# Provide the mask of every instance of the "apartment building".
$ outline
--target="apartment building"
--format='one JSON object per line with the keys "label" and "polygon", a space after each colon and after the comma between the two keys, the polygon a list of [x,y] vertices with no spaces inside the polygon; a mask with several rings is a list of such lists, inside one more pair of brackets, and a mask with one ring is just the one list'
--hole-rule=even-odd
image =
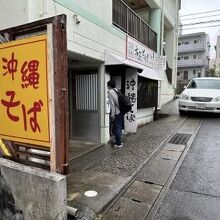
{"label": "apartment building", "polygon": [[216,52],[215,67],[215,71],[218,76],[220,76],[220,36],[217,36],[217,40],[215,48]]}
{"label": "apartment building", "polygon": [[205,32],[201,32],[199,33],[195,33],[183,35],[179,36],[178,45],[178,59],[177,66],[178,64],[177,77],[177,93],[180,93],[183,89],[186,84],[192,79],[196,77],[203,77],[207,76],[209,64],[209,55],[210,49],[209,36]]}
{"label": "apartment building", "polygon": [[125,130],[128,132],[136,132],[138,127],[153,120],[156,109],[173,99],[175,93],[177,65],[175,57],[177,56],[177,40],[178,14],[180,7],[180,0],[123,0],[71,0],[67,1],[61,0],[19,0],[19,4],[14,0],[2,0],[0,11],[0,30],[11,27],[62,14],[67,14],[67,32],[69,101],[69,111],[70,119],[69,123],[71,140],[83,140],[101,143],[105,143],[110,139],[109,130],[109,109],[107,93],[107,81],[112,78],[116,80],[118,88],[130,97],[133,103],[133,109],[125,117]]}

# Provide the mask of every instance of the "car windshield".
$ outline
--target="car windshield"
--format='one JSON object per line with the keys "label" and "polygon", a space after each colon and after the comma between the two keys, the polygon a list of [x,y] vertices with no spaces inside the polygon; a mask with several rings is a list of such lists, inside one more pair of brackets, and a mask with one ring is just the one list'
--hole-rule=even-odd
{"label": "car windshield", "polygon": [[220,78],[219,80],[217,79],[193,79],[189,84],[187,87],[187,88],[192,89],[220,89]]}

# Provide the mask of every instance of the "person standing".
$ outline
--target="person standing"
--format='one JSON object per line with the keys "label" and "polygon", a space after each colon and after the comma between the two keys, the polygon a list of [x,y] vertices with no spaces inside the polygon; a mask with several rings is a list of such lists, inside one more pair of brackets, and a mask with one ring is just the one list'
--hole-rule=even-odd
{"label": "person standing", "polygon": [[121,141],[122,130],[123,126],[124,114],[121,113],[119,108],[118,93],[117,94],[118,90],[115,87],[115,81],[113,80],[111,80],[107,82],[108,91],[108,95],[110,103],[110,118],[112,122],[113,120],[114,126],[114,132],[116,144],[115,142],[114,147],[123,147],[123,145]]}

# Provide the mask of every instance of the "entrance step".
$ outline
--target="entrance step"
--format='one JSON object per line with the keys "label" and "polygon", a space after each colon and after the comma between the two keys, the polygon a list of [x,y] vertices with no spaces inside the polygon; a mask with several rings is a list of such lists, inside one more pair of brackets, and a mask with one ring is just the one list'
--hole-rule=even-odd
{"label": "entrance step", "polygon": [[70,140],[69,145],[70,149],[69,150],[69,155],[70,161],[79,157],[89,152],[94,150],[99,147],[103,145],[104,144],[98,143],[90,142],[74,140]]}

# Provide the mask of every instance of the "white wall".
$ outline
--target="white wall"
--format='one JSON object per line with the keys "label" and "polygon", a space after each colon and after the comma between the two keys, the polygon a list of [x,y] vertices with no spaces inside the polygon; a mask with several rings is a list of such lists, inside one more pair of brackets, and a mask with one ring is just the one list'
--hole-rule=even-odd
{"label": "white wall", "polygon": [[27,10],[28,4],[27,0],[19,0],[19,5],[17,0],[1,0],[0,7],[0,30],[26,23],[26,22],[28,18],[28,14]]}
{"label": "white wall", "polygon": [[[107,50],[111,51],[122,56],[125,56],[125,52],[126,36],[121,30],[118,30],[112,26],[111,10],[108,9],[113,6],[111,6],[110,1],[103,1],[99,0],[88,3],[89,8],[85,0],[75,1],[74,5],[76,9],[73,11],[71,3],[65,7],[60,5],[61,4],[56,4],[56,14],[60,14],[63,13],[67,14],[67,26],[68,50],[73,51],[82,55],[95,58],[96,59],[104,61],[104,51]],[[49,0],[48,9],[50,13],[54,11],[54,2],[51,0]],[[80,23],[76,25],[76,15]],[[50,16],[54,16],[53,12]],[[71,10],[67,8],[71,8]]]}
{"label": "white wall", "polygon": [[137,127],[140,127],[148,123],[153,121],[154,108],[147,108],[143,109],[138,109],[137,112]]}
{"label": "white wall", "polygon": [[177,7],[176,2],[178,1],[172,0],[163,0],[164,2],[164,14],[166,18],[169,22],[172,27],[174,28],[176,23],[176,19],[177,13],[176,9]]}
{"label": "white wall", "polygon": [[109,9],[113,8],[112,7],[112,1],[110,0],[90,0],[72,0],[72,1],[75,5],[77,4],[80,8],[84,9],[88,9],[88,12],[95,15],[97,17],[105,22],[110,25],[112,24],[112,14]]}
{"label": "white wall", "polygon": [[165,48],[165,53],[167,58],[167,62],[169,66],[172,70],[172,82],[171,84],[169,83],[165,72],[163,71],[161,71],[161,75],[163,76],[163,80],[161,83],[161,97],[159,105],[160,107],[162,106],[173,99],[175,94],[176,82],[177,76],[176,78],[177,70],[177,44],[176,46],[177,39],[175,29],[165,29],[165,33],[164,40],[166,43],[164,50]]}
{"label": "white wall", "polygon": [[178,1],[174,0],[165,0],[161,1],[157,1],[160,5],[164,14],[164,35],[162,41],[165,42],[165,52],[169,66],[172,70],[172,86],[168,81],[165,72],[162,72],[161,75],[162,75],[164,80],[161,83],[161,88],[160,92],[161,94],[161,98],[159,103],[159,107],[163,106],[165,104],[174,98],[175,88],[176,88],[177,70],[177,36],[178,18],[177,20],[178,12]]}
{"label": "white wall", "polygon": [[[57,0],[59,4],[51,0],[20,0],[18,5],[16,0],[4,0],[0,10],[0,29],[18,25],[49,17],[56,15],[63,14],[67,14],[67,28],[68,50],[90,57],[100,60],[104,60],[104,51],[108,50],[125,57],[126,45],[126,34],[120,30],[112,26],[112,11],[110,10],[112,1],[101,0],[91,1],[82,0],[78,1],[68,1],[65,7],[60,4],[65,1]],[[76,15],[80,22],[79,24],[76,24]],[[8,11],[10,11],[13,16],[9,16]]]}
{"label": "white wall", "polygon": [[170,68],[172,68],[174,64],[175,61],[176,63],[176,60],[174,60],[175,50],[176,48],[174,44],[175,40],[175,36],[174,33],[175,35],[174,29],[170,30],[170,29],[167,30],[166,28],[165,37],[166,46],[165,49],[165,53],[167,58],[167,62],[168,62]]}
{"label": "white wall", "polygon": [[163,76],[163,80],[161,82],[161,97],[160,102],[158,107],[160,107],[164,105],[170,101],[174,98],[175,92],[174,86],[169,83],[167,79],[166,73],[164,71],[162,72],[161,73],[162,78]]}

